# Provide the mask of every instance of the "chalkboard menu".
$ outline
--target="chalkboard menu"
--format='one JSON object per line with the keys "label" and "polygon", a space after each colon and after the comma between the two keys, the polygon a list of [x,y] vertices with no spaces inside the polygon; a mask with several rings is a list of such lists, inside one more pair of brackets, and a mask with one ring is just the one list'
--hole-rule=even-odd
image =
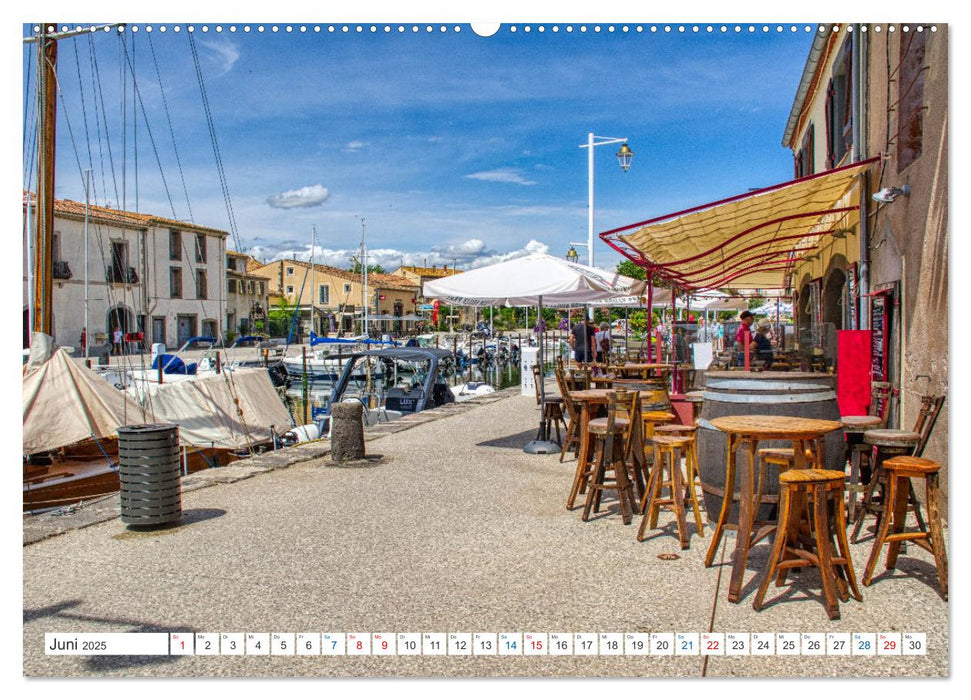
{"label": "chalkboard menu", "polygon": [[887,355],[890,332],[890,291],[876,293],[871,297],[870,306],[871,342],[871,381],[887,381]]}

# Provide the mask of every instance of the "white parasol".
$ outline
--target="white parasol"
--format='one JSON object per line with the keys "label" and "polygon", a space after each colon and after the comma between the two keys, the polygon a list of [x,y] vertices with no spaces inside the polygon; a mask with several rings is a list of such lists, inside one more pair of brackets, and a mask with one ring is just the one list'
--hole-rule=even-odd
{"label": "white parasol", "polygon": [[[638,296],[645,290],[645,282],[545,254],[532,254],[425,283],[423,293],[426,298],[438,299],[452,305],[501,305],[512,306],[537,305],[542,318],[543,302],[559,304],[581,304],[627,295]],[[546,440],[547,435],[540,435],[545,439],[528,443],[524,450],[534,453],[558,452],[558,446]],[[544,367],[544,346],[540,342],[538,360],[540,367]],[[541,376],[540,387],[541,403],[545,401],[545,388]]]}

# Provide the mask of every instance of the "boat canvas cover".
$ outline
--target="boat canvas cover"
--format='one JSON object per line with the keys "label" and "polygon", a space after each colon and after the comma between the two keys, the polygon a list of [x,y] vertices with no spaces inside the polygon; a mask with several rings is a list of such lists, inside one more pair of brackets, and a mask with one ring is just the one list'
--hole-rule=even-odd
{"label": "boat canvas cover", "polygon": [[[194,380],[148,386],[144,400],[145,410],[129,395],[118,390],[94,372],[72,358],[65,349],[57,349],[46,362],[37,363],[25,369],[23,380],[23,453],[30,454],[53,450],[93,438],[100,439],[115,437],[119,426],[150,422],[172,423],[180,426],[180,444],[188,446],[240,449],[271,438],[271,429],[280,434],[291,427],[290,415],[264,369],[241,369]],[[234,401],[238,396],[241,416]]]}
{"label": "boat canvas cover", "polygon": [[22,386],[23,410],[23,454],[31,454],[53,450],[93,438],[105,438],[115,436],[119,426],[129,423],[146,422],[137,402],[115,388],[97,374],[72,358],[66,349],[59,348],[45,361],[28,365],[24,371]]}
{"label": "boat canvas cover", "polygon": [[[153,422],[167,422],[180,425],[180,444],[201,447],[238,449],[271,439],[271,429],[279,435],[291,428],[291,421],[288,411],[265,370],[255,369],[239,369],[193,380],[149,385],[144,395],[146,411]],[[238,396],[239,412],[235,401]]]}

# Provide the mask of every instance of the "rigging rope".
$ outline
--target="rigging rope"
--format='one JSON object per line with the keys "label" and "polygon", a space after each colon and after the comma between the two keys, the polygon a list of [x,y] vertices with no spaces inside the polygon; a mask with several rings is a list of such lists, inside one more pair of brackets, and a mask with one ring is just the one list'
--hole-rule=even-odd
{"label": "rigging rope", "polygon": [[151,51],[163,107],[173,146],[175,158],[176,160],[189,214],[189,221],[194,221],[194,217],[188,192],[182,164],[177,144],[163,84],[151,34],[148,34],[148,40]]}
{"label": "rigging rope", "polygon": [[[92,82],[97,86],[97,93],[100,100],[101,108],[100,112],[104,125],[105,140],[107,144],[109,163],[114,188],[115,202],[119,202],[118,187],[113,156],[111,148],[111,142],[108,136],[107,116],[104,102],[104,98],[100,71],[97,60],[97,54],[92,36],[88,35],[89,41],[90,53],[92,60]],[[101,142],[101,122],[99,121],[98,125],[99,143],[99,147]],[[104,171],[103,152],[102,155],[102,182],[104,187]]]}
{"label": "rigging rope", "polygon": [[220,151],[217,140],[211,111],[204,83],[199,59],[192,33],[187,33],[203,104],[220,182],[234,244],[237,250],[242,250],[239,237],[236,221]]}

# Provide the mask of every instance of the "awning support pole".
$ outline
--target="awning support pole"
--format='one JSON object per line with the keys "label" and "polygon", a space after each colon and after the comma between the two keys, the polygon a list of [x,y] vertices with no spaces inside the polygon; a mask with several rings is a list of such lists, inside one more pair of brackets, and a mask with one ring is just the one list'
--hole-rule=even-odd
{"label": "awning support pole", "polygon": [[653,322],[653,269],[650,267],[647,268],[647,302],[648,323],[647,338],[647,362],[651,364],[653,355],[652,350]]}

